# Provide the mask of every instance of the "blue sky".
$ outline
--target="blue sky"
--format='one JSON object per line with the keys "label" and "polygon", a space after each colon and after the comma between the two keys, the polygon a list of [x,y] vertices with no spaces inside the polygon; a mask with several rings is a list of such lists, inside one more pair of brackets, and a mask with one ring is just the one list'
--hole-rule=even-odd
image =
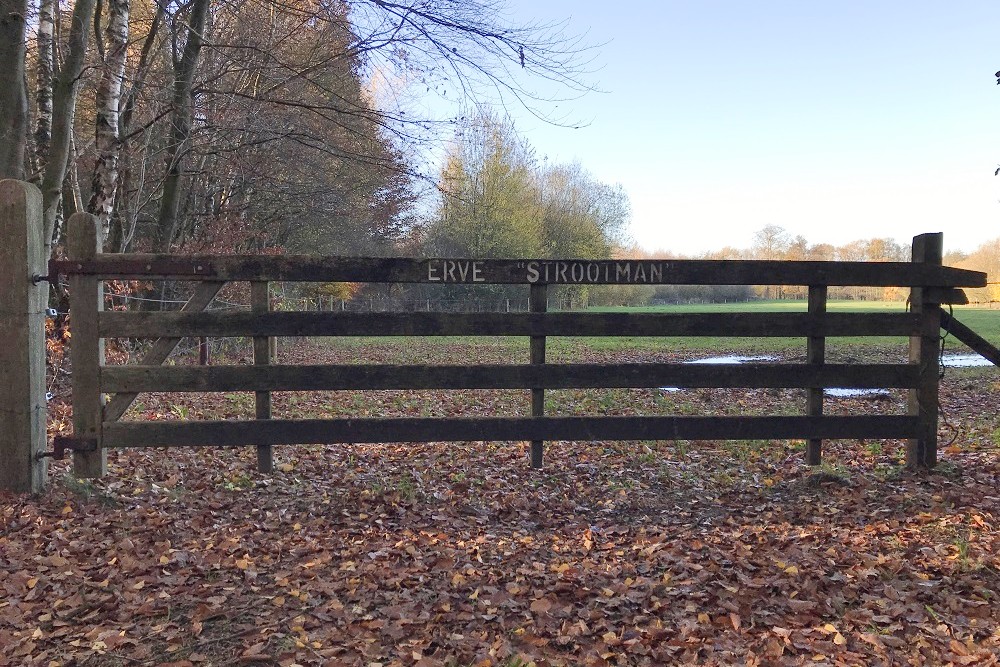
{"label": "blue sky", "polygon": [[602,180],[623,184],[633,205],[632,236],[644,249],[696,254],[729,245],[748,248],[757,229],[774,223],[815,243],[840,243],[883,235],[908,243],[913,234],[943,230],[947,249],[970,250],[983,241],[1000,236],[1000,178],[992,175],[1000,161],[1000,92],[992,73],[1000,68],[1000,2],[789,2],[720,0],[610,3],[587,0],[510,0],[510,17],[517,22],[570,20],[568,32],[587,32],[591,43],[608,42],[597,51],[594,82],[606,92],[592,93],[552,110],[590,123],[578,130],[548,126],[510,106],[517,127],[541,155],[559,163],[577,160]]}

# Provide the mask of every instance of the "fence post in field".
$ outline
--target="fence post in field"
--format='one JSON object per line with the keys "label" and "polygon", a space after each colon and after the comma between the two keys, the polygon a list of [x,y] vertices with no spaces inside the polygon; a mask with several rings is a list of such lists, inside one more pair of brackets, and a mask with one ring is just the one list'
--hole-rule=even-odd
{"label": "fence post in field", "polygon": [[45,348],[44,320],[49,285],[44,282],[34,283],[33,276],[45,276],[45,255],[42,237],[42,201],[40,191],[32,184],[15,180],[2,180],[0,184],[0,282],[0,382],[0,491],[27,493],[41,492],[46,484],[47,460],[36,457],[46,447]]}
{"label": "fence post in field", "polygon": [[[918,330],[910,337],[909,350],[909,362],[919,367],[919,382],[917,388],[909,390],[908,401],[908,412],[919,419],[919,436],[907,442],[906,462],[908,466],[922,466],[930,468],[936,465],[937,449],[940,332],[941,322],[941,306],[928,298],[927,289],[916,287],[911,289],[911,311],[919,317]],[[912,246],[912,261],[941,266],[943,259],[943,236],[940,232],[914,236]]]}
{"label": "fence post in field", "polygon": [[[79,478],[94,478],[104,476],[107,470],[106,453],[102,446],[103,398],[100,390],[99,373],[105,361],[103,340],[98,336],[98,314],[103,308],[103,282],[92,276],[76,274],[69,276],[70,308],[70,356],[72,364],[73,435],[78,438],[96,438],[97,451],[73,451],[74,475]],[[66,244],[67,260],[89,260],[95,258],[102,246],[99,223],[96,217],[86,213],[76,213],[67,220]]]}
{"label": "fence post in field", "polygon": [[[826,313],[828,288],[824,285],[811,285],[808,289],[808,313],[814,320],[818,324]],[[825,337],[821,335],[807,337],[807,363],[821,365],[825,363]],[[824,398],[824,388],[807,388],[807,415],[818,417],[823,416]],[[806,460],[807,464],[813,466],[821,464],[822,456],[822,439],[809,439],[807,443],[807,451]]]}
{"label": "fence post in field", "polygon": [[[529,304],[530,312],[543,313],[547,311],[547,286],[543,284],[531,284],[530,289]],[[532,364],[545,364],[546,336],[530,336],[530,360]],[[532,406],[531,413],[532,417],[539,417],[544,416],[544,389],[535,388],[531,390]],[[531,441],[530,459],[532,468],[542,468],[544,442],[540,440]]]}
{"label": "fence post in field", "polygon": [[[265,281],[252,281],[251,286],[251,312],[259,314],[270,311],[269,283]],[[271,338],[264,336],[253,336],[253,350],[254,364],[266,366],[271,364]],[[270,391],[256,391],[255,396],[255,419],[270,419],[272,411]],[[257,445],[257,459],[259,471],[269,473],[273,471],[273,451],[271,445]]]}

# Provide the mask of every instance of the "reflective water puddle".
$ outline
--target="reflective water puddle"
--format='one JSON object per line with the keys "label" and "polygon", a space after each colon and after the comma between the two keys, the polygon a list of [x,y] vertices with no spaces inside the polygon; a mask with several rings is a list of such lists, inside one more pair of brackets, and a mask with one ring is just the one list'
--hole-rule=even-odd
{"label": "reflective water puddle", "polygon": [[712,357],[685,362],[692,364],[738,364],[755,361],[775,361],[779,358],[772,356],[743,356],[733,355],[727,356]]}
{"label": "reflective water puddle", "polygon": [[952,354],[943,356],[943,362],[946,367],[953,367],[957,368],[968,367],[980,367],[993,365],[992,363],[984,357],[976,353],[969,354]]}
{"label": "reflective water puddle", "polygon": [[[990,366],[991,362],[977,353],[961,354],[944,355],[943,360],[944,366],[954,368]],[[776,361],[778,357],[770,356],[752,356],[728,355],[694,360],[685,363],[698,364],[739,364],[757,361]],[[890,391],[886,389],[836,388],[826,388],[824,392],[826,396],[835,397],[884,396],[890,395]],[[661,391],[668,392],[679,392],[682,388],[674,387],[660,387]]]}
{"label": "reflective water puddle", "polygon": [[[690,364],[739,364],[756,361],[776,361],[778,357],[770,356],[751,356],[729,355],[727,356],[720,356],[700,359],[684,362]],[[660,387],[661,391],[668,392],[676,392],[681,391],[681,388],[675,387]]]}
{"label": "reflective water puddle", "polygon": [[890,395],[890,390],[881,388],[869,388],[865,389],[859,388],[824,388],[824,394],[833,397],[846,397],[869,396],[886,396]]}

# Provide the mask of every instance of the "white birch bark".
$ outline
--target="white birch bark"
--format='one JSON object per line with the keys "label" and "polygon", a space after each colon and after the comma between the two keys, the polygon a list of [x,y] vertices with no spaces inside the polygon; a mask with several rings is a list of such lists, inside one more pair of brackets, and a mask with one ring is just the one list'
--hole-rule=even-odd
{"label": "white birch bark", "polygon": [[129,29],[130,0],[108,0],[108,22],[105,33],[106,44],[104,64],[96,96],[97,117],[95,137],[98,157],[94,169],[92,181],[92,196],[88,205],[88,212],[98,217],[103,231],[103,238],[109,238],[110,224],[119,177],[119,161],[121,150],[119,129],[120,102],[126,60]]}
{"label": "white birch bark", "polygon": [[57,0],[39,0],[37,38],[36,103],[37,111],[36,125],[34,134],[35,142],[34,147],[37,173],[32,180],[40,181],[48,160],[51,141],[53,82],[55,67],[54,38],[54,18]]}

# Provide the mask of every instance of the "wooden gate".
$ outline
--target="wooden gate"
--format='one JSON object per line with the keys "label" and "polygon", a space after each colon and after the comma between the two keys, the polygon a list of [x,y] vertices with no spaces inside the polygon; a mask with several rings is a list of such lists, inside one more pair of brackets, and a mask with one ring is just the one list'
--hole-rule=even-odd
{"label": "wooden gate", "polygon": [[[68,276],[71,290],[74,435],[56,446],[74,449],[75,469],[80,477],[104,474],[104,452],[110,448],[238,445],[257,446],[260,469],[270,470],[273,445],[304,443],[460,441],[531,441],[530,463],[540,467],[545,440],[806,439],[808,463],[820,463],[822,439],[908,439],[907,462],[932,467],[936,461],[938,414],[938,360],[943,303],[965,302],[960,287],[984,286],[985,274],[941,266],[941,234],[915,236],[912,263],[662,260],[519,260],[241,256],[99,255],[92,218],[78,214],[70,220],[70,259],[51,263],[49,273]],[[525,285],[530,293],[530,313],[433,313],[271,312],[268,285],[277,281]],[[311,366],[271,364],[268,339],[281,336],[530,336],[530,359],[507,365],[389,365]],[[808,396],[806,412],[799,416],[544,416],[545,389],[644,387],[803,388]],[[271,419],[270,391],[432,389],[530,389],[531,417]],[[623,284],[655,285],[808,285],[808,312],[720,314],[545,312],[549,285]],[[660,363],[612,364],[550,364],[545,360],[546,336],[663,336],[804,337],[808,342],[806,363],[707,365]],[[138,392],[256,392],[256,419],[243,421],[120,421]],[[198,282],[194,295],[180,312],[102,311],[101,283],[105,280],[162,280]],[[160,366],[182,337],[252,337],[254,344],[254,366]],[[837,364],[825,362],[825,339],[838,336],[910,336],[909,364]],[[837,416],[823,415],[823,389],[828,387],[909,389],[908,414]],[[911,288],[910,311],[893,313],[835,313],[826,310],[828,286],[895,286]],[[157,339],[138,365],[104,366],[102,339],[118,337]],[[204,311],[227,281],[249,281],[252,305],[244,310]]]}

